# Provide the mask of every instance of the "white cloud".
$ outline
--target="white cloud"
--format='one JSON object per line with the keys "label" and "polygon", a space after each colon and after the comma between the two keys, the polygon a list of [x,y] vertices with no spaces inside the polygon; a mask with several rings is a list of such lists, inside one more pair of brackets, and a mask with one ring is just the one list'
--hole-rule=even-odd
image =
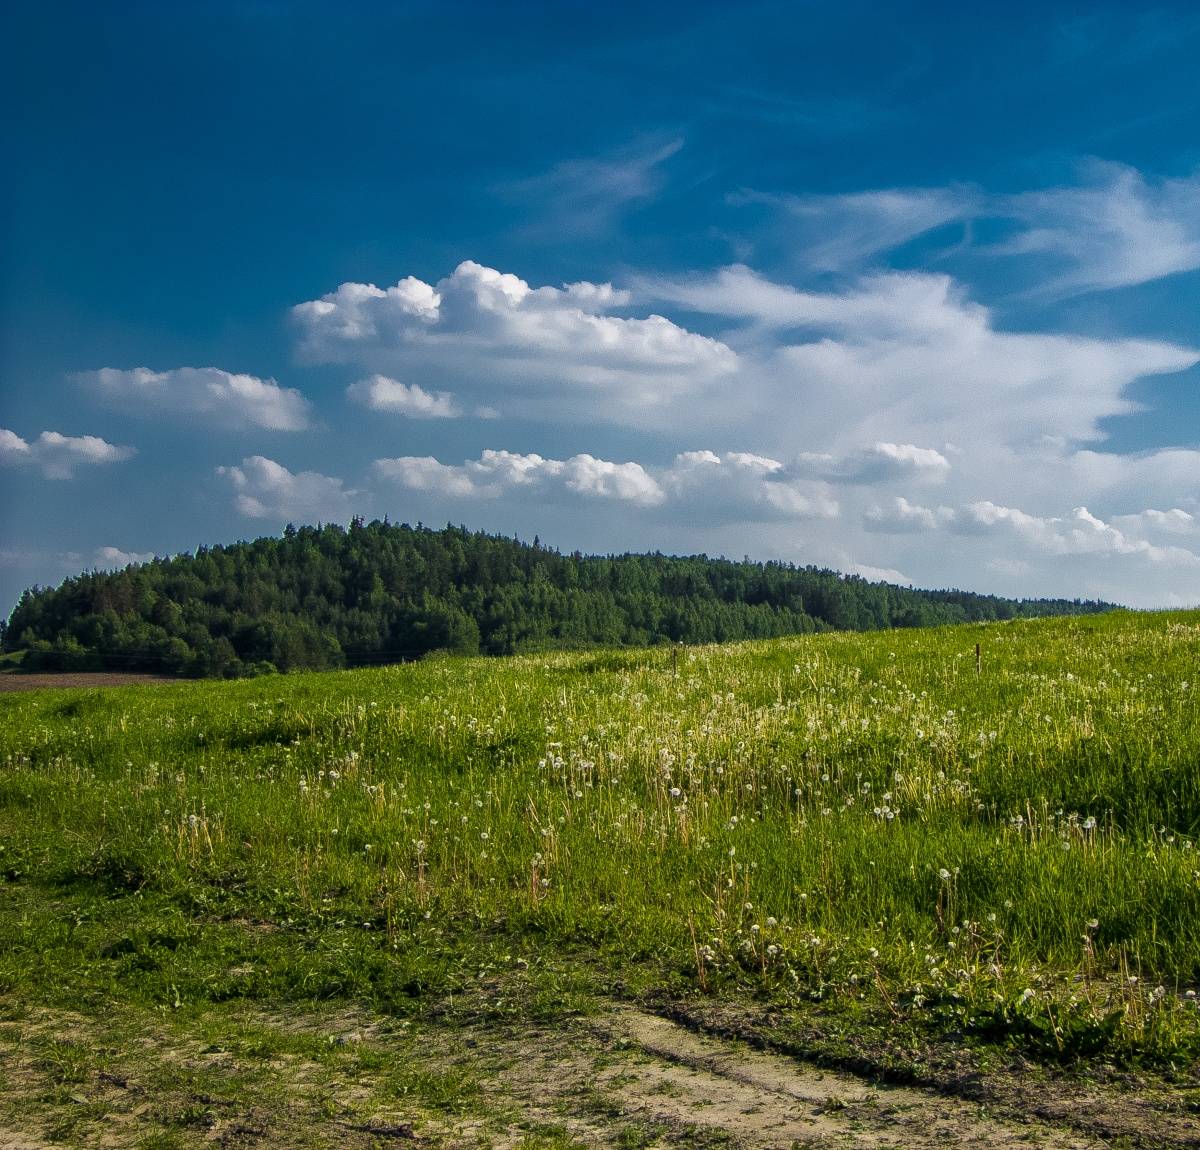
{"label": "white cloud", "polygon": [[670,468],[663,470],[661,481],[675,503],[684,503],[709,521],[757,519],[833,519],[839,515],[839,505],[826,484],[793,477],[783,462],[769,457],[745,452],[727,452],[721,455],[708,450],[679,453]]}
{"label": "white cloud", "polygon": [[[1195,366],[1200,350],[1174,342],[1006,328],[948,274],[878,272],[820,290],[779,282],[741,265],[693,276],[643,278],[626,287],[587,283],[545,288],[469,261],[435,285],[409,281],[402,292],[344,288],[295,312],[306,354],[384,376],[397,408],[502,409],[505,416],[544,425],[550,445],[565,422],[615,424],[656,445],[649,461],[617,463],[592,455],[490,451],[464,462],[450,463],[430,449],[377,464],[374,473],[410,493],[407,505],[430,520],[460,513],[462,500],[486,501],[484,526],[500,523],[549,536],[555,522],[568,534],[592,532],[603,548],[676,546],[904,572],[922,584],[998,588],[1009,594],[1097,595],[1141,604],[1200,593],[1200,573],[1170,547],[1196,551],[1183,516],[1200,514],[1200,451],[1184,448],[1125,454],[1104,450],[1104,420],[1131,410],[1129,387],[1138,380]],[[969,508],[988,502],[1045,523],[1039,529],[1016,518],[988,527]],[[1104,529],[1065,514],[1070,507],[1087,507]],[[747,448],[742,451],[682,451],[698,443]],[[356,398],[372,402],[370,384],[362,382]],[[1141,508],[1165,508],[1159,520]],[[1025,579],[1012,564],[1029,563]]]}
{"label": "white cloud", "polygon": [[1132,514],[1115,516],[1112,520],[1113,524],[1128,534],[1136,536],[1152,535],[1185,536],[1200,535],[1200,518],[1180,508],[1176,507],[1166,511],[1151,509]]}
{"label": "white cloud", "polygon": [[273,379],[264,380],[251,375],[231,373],[215,367],[196,368],[186,367],[158,372],[142,367],[129,370],[106,368],[81,374],[77,377],[108,402],[139,414],[165,413],[175,416],[198,417],[214,425],[233,429],[258,428],[279,431],[300,431],[309,426],[309,404],[298,390],[280,387]]}
{"label": "white cloud", "polygon": [[485,388],[487,400],[503,393],[505,413],[551,418],[634,420],[685,396],[699,393],[737,370],[737,355],[724,342],[685,330],[659,314],[630,319],[607,313],[628,303],[628,294],[607,284],[575,283],[561,288],[532,286],[518,277],[466,260],[435,286],[408,279],[387,292],[370,285],[344,284],[333,293],[291,309],[301,337],[300,352],[309,362],[346,362],[429,381],[455,380],[455,393]]}
{"label": "white cloud", "polygon": [[499,185],[497,191],[517,201],[532,220],[523,230],[528,233],[551,231],[557,238],[570,233],[594,235],[610,228],[623,211],[656,198],[666,185],[666,163],[684,147],[683,138],[655,136],[636,140],[621,148],[602,155],[565,160],[540,175]]}
{"label": "white cloud", "polygon": [[951,469],[950,461],[936,449],[881,441],[838,457],[828,453],[802,453],[797,460],[796,467],[833,481],[862,484],[876,484],[904,480],[935,483],[944,481]]}
{"label": "white cloud", "polygon": [[726,452],[723,456],[707,450],[680,453],[669,467],[653,468],[634,462],[615,463],[583,453],[562,461],[501,450],[485,450],[479,458],[459,465],[447,465],[432,457],[402,457],[375,461],[375,475],[413,491],[428,492],[453,498],[494,499],[523,493],[541,499],[556,492],[612,500],[647,508],[670,507],[672,515],[682,508],[702,513],[709,523],[718,520],[830,519],[838,516],[839,508],[826,484],[789,478],[781,461],[744,452]]}
{"label": "white cloud", "polygon": [[429,393],[416,384],[407,385],[379,373],[350,385],[346,392],[350,398],[374,411],[394,413],[416,419],[452,419],[462,415],[462,409],[450,392]]}
{"label": "white cloud", "polygon": [[648,506],[660,503],[664,497],[661,488],[639,463],[614,463],[583,453],[566,460],[547,459],[537,454],[524,455],[501,450],[488,449],[478,458],[457,466],[443,464],[431,457],[404,457],[376,460],[374,470],[379,477],[415,491],[430,491],[456,498],[476,498],[493,499],[513,490],[542,491],[558,489],[587,497],[610,499]]}
{"label": "white cloud", "polygon": [[1046,517],[1031,515],[1017,508],[1001,506],[986,500],[968,505],[961,521],[965,529],[1003,530],[1034,549],[1058,555],[1121,556],[1138,556],[1156,564],[1200,568],[1200,555],[1179,546],[1157,546],[1144,539],[1134,539],[1110,523],[1105,522],[1080,505],[1064,517]]}
{"label": "white cloud", "polygon": [[745,267],[731,267],[709,276],[642,282],[648,296],[751,327],[725,338],[738,346],[740,368],[730,385],[737,397],[726,405],[726,420],[736,428],[744,418],[774,451],[798,442],[809,444],[809,453],[847,455],[862,444],[981,443],[988,449],[1026,445],[1050,435],[1070,443],[1102,439],[1101,420],[1132,410],[1124,390],[1138,378],[1186,369],[1200,362],[1198,350],[1165,342],[998,330],[987,307],[971,302],[948,275],[892,273],[868,276],[842,291],[806,292],[767,280]]}
{"label": "white cloud", "polygon": [[809,268],[850,275],[879,256],[947,224],[963,224],[963,250],[969,247],[971,224],[984,220],[1016,229],[1002,242],[973,248],[978,253],[1015,257],[1023,261],[1015,273],[1041,295],[1056,296],[1136,285],[1200,268],[1200,172],[1179,178],[1149,178],[1134,167],[1092,159],[1081,166],[1078,183],[1009,194],[990,193],[965,186],[875,189],[837,195],[813,196],[742,192],[730,197],[732,204],[764,205],[773,210],[776,230]]}
{"label": "white cloud", "polygon": [[133,447],[114,445],[97,436],[70,437],[54,431],[43,431],[33,442],[28,442],[9,429],[0,429],[0,464],[19,466],[26,465],[38,468],[46,478],[58,480],[71,479],[77,466],[107,464],[127,460],[137,453]]}
{"label": "white cloud", "polygon": [[891,568],[883,568],[861,563],[851,563],[847,565],[848,573],[856,575],[870,582],[883,582],[900,585],[912,585],[913,580],[898,570]]}
{"label": "white cloud", "polygon": [[1033,564],[1026,560],[1003,556],[996,556],[988,559],[985,565],[987,569],[1003,575],[1020,579],[1024,579],[1034,572]]}
{"label": "white cloud", "polygon": [[342,480],[311,471],[294,473],[271,459],[256,455],[244,459],[240,466],[216,468],[216,474],[230,483],[235,493],[235,508],[248,518],[282,521],[311,522],[319,520],[340,521],[350,517],[354,501],[363,493],[345,488]]}
{"label": "white cloud", "polygon": [[837,195],[779,195],[745,190],[730,197],[730,203],[767,205],[780,211],[790,243],[799,249],[802,260],[814,269],[843,274],[875,256],[898,247],[919,236],[946,225],[969,219],[979,211],[981,196],[976,190],[964,187],[939,188],[892,188]]}
{"label": "white cloud", "polygon": [[1111,289],[1143,283],[1200,268],[1200,174],[1180,179],[1147,180],[1138,170],[1119,164],[1094,161],[1085,166],[1083,184],[1028,192],[997,199],[992,213],[1017,219],[1023,228],[1013,239],[994,250],[1013,256],[1046,256],[1057,262],[1060,270],[1042,284],[1039,290],[1052,294]]}
{"label": "white cloud", "polygon": [[112,546],[103,546],[96,549],[92,558],[93,566],[102,569],[121,569],[132,564],[143,564],[151,562],[155,557],[155,552],[136,552],[128,551]]}
{"label": "white cloud", "polygon": [[149,563],[156,558],[156,553],[127,551],[113,546],[99,546],[88,555],[77,551],[51,552],[34,548],[0,548],[0,567],[41,567],[55,572],[90,569],[117,570],[133,564]]}
{"label": "white cloud", "polygon": [[869,530],[890,533],[934,531],[951,525],[956,519],[956,513],[953,508],[942,505],[932,508],[913,503],[901,496],[893,498],[889,505],[871,505],[864,514],[864,523]]}

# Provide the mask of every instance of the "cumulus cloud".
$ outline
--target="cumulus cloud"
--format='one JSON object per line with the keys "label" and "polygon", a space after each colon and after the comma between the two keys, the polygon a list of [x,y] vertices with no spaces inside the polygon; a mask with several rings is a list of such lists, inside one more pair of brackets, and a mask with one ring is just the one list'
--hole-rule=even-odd
{"label": "cumulus cloud", "polygon": [[[869,506],[863,517],[867,530],[896,534],[950,530],[960,534],[1004,536],[1036,552],[1053,555],[1128,556],[1144,558],[1152,563],[1189,567],[1200,565],[1200,556],[1175,543],[1159,546],[1146,538],[1147,532],[1160,531],[1173,536],[1200,536],[1194,517],[1178,508],[1169,513],[1153,510],[1111,517],[1107,522],[1089,511],[1085,506],[1077,506],[1066,515],[1039,515],[988,500],[978,500],[957,508],[947,506],[927,507],[897,496],[889,504]],[[1008,570],[998,557],[988,564],[996,570]]]}
{"label": "cumulus cloud", "polygon": [[1177,507],[1167,510],[1147,509],[1137,513],[1115,516],[1111,522],[1125,532],[1137,536],[1147,535],[1192,536],[1200,535],[1200,519],[1195,515]]}
{"label": "cumulus cloud", "polygon": [[374,411],[393,413],[416,419],[454,419],[464,414],[454,397],[450,392],[429,393],[416,384],[408,385],[380,374],[376,374],[348,386],[347,394],[351,399]]}
{"label": "cumulus cloud", "polygon": [[244,459],[240,466],[218,467],[215,473],[231,485],[235,493],[234,506],[244,516],[255,519],[304,522],[344,520],[351,515],[353,503],[362,493],[345,487],[341,479],[310,471],[294,473],[271,459],[256,455]]}
{"label": "cumulus cloud", "polygon": [[784,462],[766,456],[744,452],[727,452],[721,455],[709,450],[681,452],[662,474],[661,481],[673,500],[690,506],[710,521],[750,518],[813,519],[833,519],[839,515],[839,504],[826,484],[795,477]]}
{"label": "cumulus cloud", "polygon": [[947,506],[928,507],[911,502],[903,496],[897,496],[887,505],[871,505],[864,514],[864,524],[869,530],[886,533],[901,533],[934,531],[953,524],[957,517],[955,510]]}
{"label": "cumulus cloud", "polygon": [[54,552],[33,548],[0,548],[0,567],[30,568],[39,567],[59,572],[76,571],[87,569],[118,570],[133,564],[149,563],[156,558],[155,552],[135,552],[107,545],[98,547],[89,553],[71,550]]}
{"label": "cumulus cloud", "polygon": [[0,464],[36,467],[46,478],[58,480],[71,479],[77,466],[115,463],[129,459],[137,452],[133,447],[114,445],[97,436],[66,437],[55,431],[43,431],[33,442],[28,442],[10,430],[0,428]]}
{"label": "cumulus cloud", "polygon": [[404,457],[376,460],[374,469],[377,476],[414,491],[430,491],[456,498],[496,498],[508,492],[524,490],[529,492],[559,489],[587,497],[610,499],[649,506],[661,503],[664,497],[662,489],[640,464],[634,462],[616,463],[582,453],[565,460],[548,459],[536,454],[523,454],[488,449],[476,460],[470,460],[460,466],[446,465],[431,457]]}
{"label": "cumulus cloud", "polygon": [[100,569],[120,569],[133,564],[142,564],[151,562],[155,557],[155,552],[140,552],[128,551],[112,546],[101,546],[94,551],[92,558],[93,566]]}
{"label": "cumulus cloud", "polygon": [[848,573],[856,575],[870,582],[884,582],[899,585],[912,585],[913,580],[900,571],[893,568],[885,568],[859,563],[851,563],[847,565]]}
{"label": "cumulus cloud", "polygon": [[[921,271],[875,271],[821,287],[783,282],[741,264],[693,275],[645,276],[625,285],[585,282],[550,288],[468,261],[437,283],[404,280],[393,291],[352,284],[294,310],[303,353],[311,359],[347,363],[357,369],[355,399],[379,406],[389,394],[396,409],[479,411],[494,404],[509,416],[550,427],[605,422],[653,439],[670,462],[610,463],[597,456],[536,456],[494,451],[465,462],[448,462],[427,448],[377,465],[375,473],[411,493],[424,515],[458,514],[454,500],[488,501],[488,522],[524,523],[535,531],[560,512],[568,529],[608,523],[605,546],[649,545],[704,546],[729,553],[780,554],[803,562],[858,563],[908,574],[925,584],[997,587],[1009,594],[1095,594],[1128,601],[1166,594],[1200,597],[1200,579],[1182,555],[1170,560],[1144,547],[1193,549],[1182,515],[1200,515],[1200,451],[1178,447],[1125,455],[1105,448],[1106,420],[1132,411],[1131,384],[1200,364],[1200,349],[1175,342],[1006,326],[951,275]],[[1076,542],[1038,548],[1012,522],[986,528],[968,508],[988,502],[1049,522],[1068,520],[1062,508],[1085,507],[1117,537],[1084,523],[1049,526],[1044,536],[1079,534]],[[1025,581],[1001,562],[1016,551],[1032,566]],[[1162,508],[1165,519],[1124,520],[1144,508]],[[741,452],[681,450],[713,441]],[[949,201],[926,203],[933,225]],[[588,516],[567,517],[587,495]],[[371,387],[376,374],[396,387]]]}
{"label": "cumulus cloud", "polygon": [[438,494],[457,499],[492,499],[524,493],[542,498],[555,492],[615,501],[648,508],[668,507],[702,510],[708,522],[723,519],[773,519],[836,518],[840,508],[825,484],[791,478],[780,461],[746,452],[717,453],[706,450],[679,453],[668,467],[648,467],[636,462],[615,463],[582,453],[563,461],[501,450],[485,450],[478,459],[451,466],[431,457],[405,457],[376,460],[375,475],[410,490]]}
{"label": "cumulus cloud", "polygon": [[364,284],[345,284],[318,300],[300,304],[291,311],[300,336],[300,354],[310,362],[346,362],[429,381],[456,380],[455,393],[485,386],[490,395],[505,394],[504,410],[552,418],[627,419],[700,391],[737,370],[737,355],[721,341],[689,331],[658,314],[628,318],[609,313],[628,304],[628,293],[606,284],[580,283],[535,288],[516,276],[466,261],[434,286],[409,279],[387,290]]}
{"label": "cumulus cloud", "polygon": [[1187,567],[1200,567],[1200,555],[1179,546],[1157,546],[1144,539],[1133,539],[1117,527],[1100,519],[1083,506],[1076,507],[1065,517],[1048,517],[1032,515],[1017,508],[1007,507],[985,500],[969,504],[961,521],[965,529],[1006,532],[1035,549],[1058,555],[1125,556],[1140,556],[1153,563]]}
{"label": "cumulus cloud", "polygon": [[945,456],[935,449],[881,441],[837,457],[828,453],[804,453],[797,459],[797,467],[811,471],[833,481],[862,484],[876,484],[903,480],[934,483],[943,481],[951,470],[951,464]]}
{"label": "cumulus cloud", "polygon": [[281,387],[275,380],[228,372],[214,367],[197,368],[183,367],[160,372],[141,367],[128,370],[106,368],[81,374],[77,377],[105,401],[138,414],[166,414],[200,419],[216,426],[234,429],[259,428],[277,431],[299,431],[309,427],[309,403],[298,390]]}

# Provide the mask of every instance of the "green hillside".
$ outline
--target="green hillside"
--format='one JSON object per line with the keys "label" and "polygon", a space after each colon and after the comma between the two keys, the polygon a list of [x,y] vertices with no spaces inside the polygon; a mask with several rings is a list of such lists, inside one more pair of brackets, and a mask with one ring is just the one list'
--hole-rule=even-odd
{"label": "green hillside", "polygon": [[[1090,1121],[1105,1145],[1191,1147],[1195,1075],[1200,1062],[1200,709],[1195,702],[1200,612],[1101,616],[857,634],[833,633],[685,649],[554,652],[503,658],[434,658],[391,667],[242,680],[0,694],[0,1063],[6,1075],[0,1129],[43,1130],[54,1144],[144,1146],[205,1146],[211,1129],[239,1145],[246,1126],[266,1145],[373,1147],[377,1127],[436,1146],[489,1145],[565,1150],[596,1144],[546,1124],[518,1129],[496,1090],[495,1058],[571,1058],[570,1049],[596,1049],[597,1073],[622,1053],[593,1039],[631,1007],[696,1020],[869,1076],[931,1083],[953,1094],[1013,1067],[1009,1095],[1027,1123],[1049,1079],[1031,1076],[1029,1058],[1088,1073],[1088,1108],[1062,1110],[1073,1127]],[[562,1103],[578,1131],[595,1115],[622,1129],[604,1145],[726,1146],[679,1128],[662,1142],[602,1091]],[[1097,1079],[1122,1067],[1174,1077],[1154,1105],[1099,1102]],[[1085,1145],[1030,1128],[1024,1145]],[[884,1116],[855,1109],[849,1125]],[[620,1074],[640,1073],[637,1050]]]}
{"label": "green hillside", "polygon": [[787,564],[657,555],[567,556],[541,546],[450,527],[440,531],[356,520],[350,527],[289,528],[282,537],[213,547],[116,572],[82,574],[53,589],[32,589],[23,596],[6,626],[5,649],[26,652],[25,670],[151,670],[193,676],[236,676],[272,670],[319,669],[403,661],[435,650],[493,654],[592,647],[718,642],[840,630],[867,630],[1096,612],[1108,604],[1059,600],[1017,601],[956,591],[919,591]]}

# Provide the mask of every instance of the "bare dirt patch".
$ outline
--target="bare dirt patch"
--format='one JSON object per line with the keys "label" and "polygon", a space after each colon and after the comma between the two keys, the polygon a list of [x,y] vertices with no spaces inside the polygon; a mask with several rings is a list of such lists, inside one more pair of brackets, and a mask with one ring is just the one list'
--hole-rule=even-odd
{"label": "bare dirt patch", "polygon": [[149,684],[182,681],[176,678],[149,673],[117,672],[35,673],[6,672],[0,674],[0,692],[28,691],[49,688],[97,688]]}
{"label": "bare dirt patch", "polygon": [[885,1148],[996,1147],[1005,1150],[1089,1150],[1108,1146],[1183,1148],[1200,1147],[1196,1117],[1166,1098],[1095,1086],[1074,1093],[1039,1076],[986,1083],[987,1102],[829,1069],[622,1003],[601,1001],[597,1013],[555,1024],[482,1022],[469,1017],[406,1021],[357,1011],[297,1007],[271,1014],[232,1008],[183,1025],[149,1014],[115,1023],[64,1012],[14,1012],[0,1030],[0,1147],[41,1150],[50,1144],[122,1150],[139,1146],[297,1148],[412,1146],[450,1150],[567,1150],[687,1147],[691,1150],[800,1150],[811,1147]]}
{"label": "bare dirt patch", "polygon": [[[961,1100],[994,1115],[1021,1122],[1033,1121],[1093,1139],[1086,1145],[1168,1148],[1200,1148],[1200,1078],[1193,1072],[1170,1081],[1118,1071],[1114,1067],[1098,1063],[1070,1069],[1027,1063],[1020,1057],[982,1069],[978,1056],[960,1044],[951,1042],[922,1051],[922,1068],[914,1074],[918,1090],[950,1100]],[[800,1065],[810,1065],[803,1052],[813,1046],[820,1048],[819,1035],[806,1035],[802,1026],[782,1026],[779,1015],[769,1010],[756,1014],[742,1007],[710,1001],[705,1004],[673,1004],[663,1010],[688,1030],[745,1043],[752,1048],[790,1051]],[[855,1056],[837,1064],[849,1067],[861,1080],[874,1078],[871,1066],[880,1067],[879,1076],[894,1079],[894,1073],[883,1069],[895,1062],[886,1044],[860,1043]]]}
{"label": "bare dirt patch", "polygon": [[[492,1088],[514,1100],[524,1123],[560,1121],[574,1142],[587,1146],[732,1146],[748,1150],[788,1150],[801,1147],[922,1148],[953,1146],[1006,1148],[1010,1150],[1079,1150],[1106,1145],[1096,1139],[1028,1117],[998,1119],[976,1105],[917,1088],[875,1083],[849,1074],[829,1072],[782,1055],[754,1050],[739,1041],[695,1033],[673,1021],[626,1006],[615,1006],[598,1017],[579,1021],[562,1031],[540,1031],[493,1041],[489,1055],[504,1062]],[[496,1147],[520,1147],[520,1123],[492,1141]]]}

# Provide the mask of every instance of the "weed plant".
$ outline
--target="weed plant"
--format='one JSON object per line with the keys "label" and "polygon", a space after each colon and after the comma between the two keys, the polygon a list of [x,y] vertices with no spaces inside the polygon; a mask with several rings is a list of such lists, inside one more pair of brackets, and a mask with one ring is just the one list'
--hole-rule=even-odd
{"label": "weed plant", "polygon": [[569,955],[633,987],[718,994],[751,992],[777,1004],[974,1040],[1007,1043],[1048,1056],[1192,1062],[1200,1051],[1200,858],[1194,844],[1200,836],[1200,612],[1105,616],[868,634],[833,634],[671,651],[614,651],[488,659],[436,659],[380,669],[90,691],[44,691],[0,696],[0,990],[32,1000],[118,1007],[125,1000],[177,1009],[231,999],[357,998],[394,1012],[511,968]]}

